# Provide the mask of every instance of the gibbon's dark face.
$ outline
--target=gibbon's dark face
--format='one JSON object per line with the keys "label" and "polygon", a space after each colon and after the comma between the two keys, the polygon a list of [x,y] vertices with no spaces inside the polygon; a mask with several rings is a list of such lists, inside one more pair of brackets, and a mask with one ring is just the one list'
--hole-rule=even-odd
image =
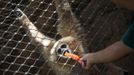
{"label": "gibbon's dark face", "polygon": [[50,60],[54,62],[56,62],[60,64],[63,64],[65,66],[70,65],[74,65],[77,61],[72,59],[65,56],[64,55],[65,51],[66,52],[78,55],[79,56],[81,56],[84,52],[84,51],[80,42],[80,40],[79,42],[76,38],[70,36],[62,38],[55,43],[53,47],[50,51],[51,57],[50,55]]}

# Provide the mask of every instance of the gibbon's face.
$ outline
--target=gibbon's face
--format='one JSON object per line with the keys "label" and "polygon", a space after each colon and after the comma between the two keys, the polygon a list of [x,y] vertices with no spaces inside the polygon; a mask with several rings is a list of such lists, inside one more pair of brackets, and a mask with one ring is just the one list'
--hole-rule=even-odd
{"label": "gibbon's face", "polygon": [[66,52],[78,55],[79,56],[81,56],[84,52],[84,51],[80,42],[81,41],[79,41],[76,39],[70,36],[69,37],[65,37],[59,40],[55,43],[53,47],[50,51],[51,57],[50,55],[50,59],[52,62],[56,62],[60,64],[65,64],[66,62],[67,66],[69,63],[69,65],[73,65],[77,62],[76,61],[72,59],[65,56],[64,55],[65,51]]}

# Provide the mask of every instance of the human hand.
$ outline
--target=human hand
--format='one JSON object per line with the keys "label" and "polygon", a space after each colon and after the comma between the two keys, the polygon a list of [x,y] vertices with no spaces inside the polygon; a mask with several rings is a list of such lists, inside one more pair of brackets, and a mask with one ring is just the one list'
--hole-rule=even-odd
{"label": "human hand", "polygon": [[86,69],[90,69],[92,66],[93,65],[92,54],[88,53],[89,54],[86,54],[81,58],[80,59],[78,62],[82,65],[82,68]]}

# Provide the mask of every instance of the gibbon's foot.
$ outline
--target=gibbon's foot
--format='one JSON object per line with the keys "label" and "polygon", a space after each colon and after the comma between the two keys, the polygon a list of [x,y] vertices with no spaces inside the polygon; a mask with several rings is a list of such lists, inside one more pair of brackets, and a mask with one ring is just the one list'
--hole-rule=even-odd
{"label": "gibbon's foot", "polygon": [[14,14],[15,14],[17,18],[19,18],[23,16],[23,12],[18,8],[16,8]]}

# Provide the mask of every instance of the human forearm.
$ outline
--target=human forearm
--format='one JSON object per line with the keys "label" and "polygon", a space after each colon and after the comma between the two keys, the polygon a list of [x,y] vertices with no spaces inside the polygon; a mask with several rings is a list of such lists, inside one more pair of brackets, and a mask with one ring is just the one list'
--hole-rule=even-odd
{"label": "human forearm", "polygon": [[79,62],[82,66],[83,68],[88,69],[92,66],[92,64],[102,63],[106,63],[117,60],[118,59],[134,51],[134,50],[131,50],[133,49],[128,47],[121,41],[119,41],[115,43],[102,50],[98,51],[99,52],[85,54],[79,61]]}
{"label": "human forearm", "polygon": [[93,62],[94,63],[105,63],[117,60],[118,59],[132,52],[133,50],[125,45],[122,41],[119,41],[115,43],[110,46],[109,46],[106,48],[102,50],[95,53],[91,53],[90,56],[91,57],[93,58],[91,59]]}
{"label": "human forearm", "polygon": [[134,12],[134,0],[110,0],[119,6],[125,8],[130,9],[128,10],[133,10]]}

